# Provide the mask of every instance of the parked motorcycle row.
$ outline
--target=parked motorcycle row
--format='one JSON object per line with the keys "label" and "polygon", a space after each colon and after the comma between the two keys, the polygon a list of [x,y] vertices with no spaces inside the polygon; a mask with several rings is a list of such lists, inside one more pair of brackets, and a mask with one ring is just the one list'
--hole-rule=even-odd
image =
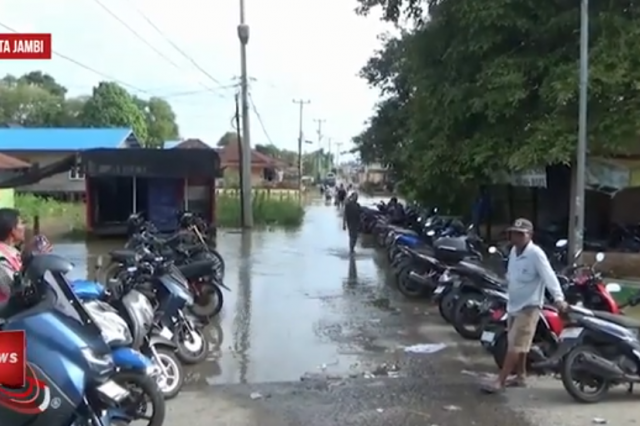
{"label": "parked motorcycle row", "polygon": [[[508,246],[498,247],[486,244],[471,226],[466,226],[458,219],[438,215],[437,209],[426,210],[415,206],[406,206],[400,218],[387,204],[381,203],[372,208],[362,207],[361,230],[373,236],[380,247],[385,250],[399,291],[407,298],[429,300],[437,305],[442,319],[453,326],[462,338],[478,341],[494,359],[497,367],[502,367],[507,349],[507,282],[487,264],[504,270],[508,261]],[[577,402],[590,403],[601,401],[612,387],[623,385],[631,392],[634,384],[640,382],[640,321],[624,315],[623,308],[640,304],[640,292],[633,295],[621,306],[611,295],[621,291],[621,285],[614,283],[605,284],[597,265],[605,259],[605,253],[597,253],[595,264],[567,266],[566,255],[567,239],[559,239],[548,255],[557,264],[556,273],[570,307],[566,312],[559,312],[550,302],[543,307],[527,362],[531,373],[556,375],[560,377],[566,390]]]}
{"label": "parked motorcycle row", "polygon": [[123,425],[142,420],[149,426],[162,426],[165,415],[165,400],[176,397],[181,391],[185,378],[183,366],[202,362],[208,354],[208,341],[201,329],[222,310],[225,266],[222,258],[209,242],[208,231],[200,219],[186,211],[180,215],[181,230],[170,237],[160,236],[152,226],[135,214],[129,219],[130,237],[125,249],[112,251],[104,283],[86,280],[69,281],[67,277],[73,266],[68,260],[54,254],[36,255],[26,261],[22,273],[13,276],[14,292],[2,316],[2,330],[25,330],[27,338],[27,358],[34,377],[47,385],[46,397],[35,420],[33,414],[17,413],[4,406],[0,407],[0,417],[10,425],[57,426],[102,426]]}

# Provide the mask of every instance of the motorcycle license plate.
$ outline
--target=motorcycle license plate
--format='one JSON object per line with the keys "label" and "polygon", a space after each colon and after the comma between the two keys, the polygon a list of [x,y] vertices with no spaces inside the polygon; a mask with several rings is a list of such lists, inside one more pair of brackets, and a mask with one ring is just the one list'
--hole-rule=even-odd
{"label": "motorcycle license plate", "polygon": [[437,295],[438,295],[444,292],[445,288],[445,286],[439,286],[434,290],[434,294]]}
{"label": "motorcycle license plate", "polygon": [[173,333],[166,327],[165,327],[160,331],[159,335],[164,338],[168,340],[172,340],[173,336]]}
{"label": "motorcycle license plate", "polygon": [[119,385],[115,381],[110,380],[97,387],[97,391],[108,398],[113,401],[119,402],[120,401],[129,395],[129,391]]}
{"label": "motorcycle license plate", "polygon": [[483,342],[489,343],[493,343],[495,338],[495,334],[494,332],[484,331],[481,336],[481,339],[479,339]]}
{"label": "motorcycle license plate", "polygon": [[583,330],[583,328],[579,327],[572,327],[570,328],[565,328],[561,333],[559,337],[560,340],[569,339],[571,339],[579,337]]}

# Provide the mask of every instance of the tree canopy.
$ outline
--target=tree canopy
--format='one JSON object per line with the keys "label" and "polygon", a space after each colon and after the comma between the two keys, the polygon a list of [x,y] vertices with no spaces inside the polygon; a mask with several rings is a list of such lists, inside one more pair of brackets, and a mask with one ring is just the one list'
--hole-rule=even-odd
{"label": "tree canopy", "polygon": [[[414,0],[360,0],[359,13],[365,14],[374,8],[383,8],[383,19],[396,23],[408,19],[412,28],[395,37],[384,37],[382,47],[363,67],[360,74],[371,86],[380,89],[381,99],[365,130],[353,139],[364,161],[388,164],[404,182],[412,195],[450,194],[498,179],[501,174],[572,161],[577,143],[580,1],[539,2],[532,0],[432,0],[425,2]],[[600,153],[624,153],[633,149],[640,127],[640,46],[636,41],[640,31],[640,5],[631,1],[591,3],[590,15],[589,150]]]}
{"label": "tree canopy", "polygon": [[113,82],[101,82],[94,89],[91,95],[72,97],[67,96],[67,89],[61,85],[51,76],[40,71],[34,71],[19,77],[8,75],[0,80],[0,123],[30,127],[131,127],[142,142],[147,146],[160,146],[165,140],[179,139],[179,130],[174,112],[169,104],[161,98],[153,97],[147,100],[132,96],[125,89]]}

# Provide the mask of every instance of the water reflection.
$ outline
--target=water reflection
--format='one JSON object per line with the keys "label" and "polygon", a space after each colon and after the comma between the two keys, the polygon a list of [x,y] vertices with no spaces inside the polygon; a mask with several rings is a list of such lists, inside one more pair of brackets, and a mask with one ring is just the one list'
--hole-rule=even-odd
{"label": "water reflection", "polygon": [[[384,274],[372,259],[373,249],[361,248],[355,256],[349,256],[347,235],[342,229],[340,217],[335,208],[319,202],[308,207],[305,222],[296,232],[275,230],[246,233],[221,231],[218,241],[220,250],[227,264],[225,282],[232,290],[224,293],[224,307],[219,317],[207,329],[211,354],[204,363],[189,369],[190,381],[209,384],[298,380],[304,373],[314,370],[320,365],[340,360],[333,372],[340,373],[358,360],[363,351],[359,347],[346,355],[342,345],[352,343],[350,324],[363,318],[369,321],[369,313],[362,311],[363,300],[384,286],[380,279]],[[71,278],[92,277],[97,257],[108,255],[109,251],[122,247],[123,241],[98,241],[84,244],[58,242],[54,248],[59,254],[69,257],[76,265]]]}
{"label": "water reflection", "polygon": [[250,338],[252,303],[251,296],[252,256],[252,232],[245,232],[241,234],[239,251],[238,274],[238,293],[233,324],[233,337],[234,351],[239,355],[239,379],[240,383],[246,383],[249,363]]}

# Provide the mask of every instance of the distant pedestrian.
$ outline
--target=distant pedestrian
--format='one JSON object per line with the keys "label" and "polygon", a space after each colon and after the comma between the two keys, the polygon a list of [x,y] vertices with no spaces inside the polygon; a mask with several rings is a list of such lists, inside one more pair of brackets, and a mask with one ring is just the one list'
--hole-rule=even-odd
{"label": "distant pedestrian", "polygon": [[343,230],[348,230],[349,240],[349,251],[351,254],[355,253],[355,246],[356,246],[359,234],[360,222],[360,214],[361,210],[358,201],[358,195],[355,191],[347,200],[345,206],[343,216]]}
{"label": "distant pedestrian", "polygon": [[[567,305],[564,299],[564,295],[555,273],[544,251],[532,241],[533,227],[532,222],[526,219],[517,219],[508,230],[509,236],[512,246],[509,256],[507,270],[508,294],[507,310],[508,318],[508,350],[502,368],[499,373],[497,381],[484,384],[482,388],[486,393],[496,393],[501,391],[507,386],[525,386],[527,356],[530,350],[540,315],[541,309],[545,301],[545,290],[549,291],[558,309],[565,310]],[[509,378],[515,369],[516,378]]]}

